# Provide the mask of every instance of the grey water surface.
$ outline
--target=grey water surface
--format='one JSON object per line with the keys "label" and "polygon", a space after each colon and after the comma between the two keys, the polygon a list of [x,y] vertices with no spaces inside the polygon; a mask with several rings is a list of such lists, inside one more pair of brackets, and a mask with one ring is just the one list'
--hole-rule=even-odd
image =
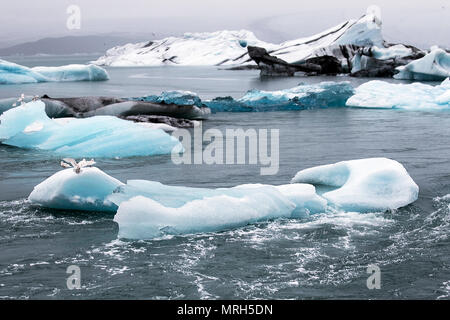
{"label": "grey water surface", "polygon": [[[97,166],[108,174],[124,182],[128,179],[148,179],[171,185],[211,187],[227,187],[248,183],[285,184],[301,169],[344,160],[372,157],[389,157],[402,163],[421,189],[417,202],[396,211],[367,213],[336,212],[316,215],[300,220],[281,219],[221,232],[170,237],[154,240],[131,241],[117,238],[118,228],[111,214],[48,210],[31,206],[26,200],[33,187],[60,169],[59,160],[49,153],[26,150],[0,145],[0,298],[45,299],[205,299],[313,299],[346,298],[355,299],[450,298],[450,195],[450,174],[449,159],[450,113],[385,110],[353,109],[343,107],[298,111],[255,113],[216,113],[203,123],[203,129],[214,128],[223,129],[232,127],[280,129],[280,168],[277,175],[261,177],[259,165],[174,165],[169,156],[143,157],[116,159],[97,159]],[[107,68],[112,80],[105,82],[71,82],[0,86],[0,98],[17,97],[21,94],[61,96],[102,95],[125,97],[157,94],[165,90],[188,90],[198,93],[203,100],[223,96],[241,97],[249,89],[277,90],[293,87],[300,82],[349,81],[355,86],[369,80],[343,77],[321,77],[260,79],[257,71],[228,71],[215,68],[171,67]],[[20,57],[13,61],[28,66],[43,65],[56,65],[85,62],[96,57]],[[366,269],[372,263],[381,268],[381,290],[369,290],[366,285],[368,275]],[[72,264],[81,268],[81,290],[68,290],[66,269]]]}

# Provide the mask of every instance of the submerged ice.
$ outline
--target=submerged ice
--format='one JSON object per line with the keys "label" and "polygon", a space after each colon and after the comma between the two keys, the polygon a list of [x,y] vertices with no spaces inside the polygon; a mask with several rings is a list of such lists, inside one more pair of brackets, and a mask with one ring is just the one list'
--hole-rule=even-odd
{"label": "submerged ice", "polygon": [[38,67],[30,68],[0,59],[0,84],[20,84],[27,83],[48,82],[71,81],[101,81],[108,80],[109,76],[105,69],[92,64],[88,65],[83,65],[75,64],[57,67]]}
{"label": "submerged ice", "polygon": [[446,79],[440,85],[434,86],[417,82],[410,84],[397,84],[376,80],[366,82],[355,89],[355,94],[347,100],[346,105],[350,107],[373,108],[403,109],[414,110],[450,110],[450,80]]}
{"label": "submerged ice", "polygon": [[230,188],[220,188],[216,189],[169,186],[154,181],[130,180],[125,184],[109,176],[96,168],[83,168],[79,175],[72,169],[62,170],[35,187],[29,198],[32,203],[50,208],[99,211],[117,211],[114,220],[119,224],[119,237],[134,239],[149,239],[166,235],[175,235],[202,232],[214,232],[278,218],[301,218],[313,214],[336,210],[366,212],[382,211],[406,206],[416,200],[419,191],[417,186],[400,163],[386,158],[374,158],[340,162],[336,164],[316,167],[300,171],[290,184],[277,186],[258,184],[245,184]]}
{"label": "submerged ice", "polygon": [[4,144],[22,148],[31,148],[51,151],[57,155],[77,157],[107,157],[105,158],[169,154],[173,152],[183,152],[183,147],[179,141],[162,130],[145,127],[135,123],[110,116],[97,116],[83,119],[69,118],[53,120],[48,117],[45,111],[45,104],[41,101],[34,101],[6,111],[0,117],[0,141]]}

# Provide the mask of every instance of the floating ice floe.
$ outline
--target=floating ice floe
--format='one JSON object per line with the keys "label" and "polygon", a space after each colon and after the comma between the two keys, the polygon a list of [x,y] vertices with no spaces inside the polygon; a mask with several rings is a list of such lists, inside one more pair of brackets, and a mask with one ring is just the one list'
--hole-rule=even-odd
{"label": "floating ice floe", "polygon": [[450,54],[442,49],[436,48],[432,48],[431,52],[422,58],[411,62],[405,66],[401,66],[397,67],[400,72],[393,77],[396,79],[401,79],[425,81],[441,81],[450,76]]}
{"label": "floating ice floe", "polygon": [[334,189],[321,194],[324,198],[341,210],[350,211],[366,212],[371,211],[381,211],[400,208],[413,202],[418,199],[419,188],[402,165],[394,160],[383,158],[370,158],[364,159],[338,162],[338,163],[310,168],[298,172],[292,180],[293,183],[307,183],[319,186],[323,186]]}
{"label": "floating ice floe", "polygon": [[120,181],[106,174],[98,168],[93,167],[91,168],[83,168],[78,174],[72,169],[66,169],[58,172],[36,186],[29,196],[31,202],[47,208],[73,210],[93,211],[116,212],[117,206],[106,199],[116,188],[122,185]]}
{"label": "floating ice floe", "polygon": [[440,85],[434,86],[417,82],[410,84],[398,84],[375,80],[364,83],[355,89],[355,94],[347,100],[346,105],[350,107],[373,108],[403,109],[414,110],[450,110],[450,80],[446,79]]}
{"label": "floating ice floe", "polygon": [[209,33],[187,33],[180,37],[169,37],[164,39],[115,47],[106,51],[108,52],[93,63],[100,65],[117,66],[151,66],[168,64],[173,65],[254,65],[255,63],[248,55],[246,46],[256,46],[265,48],[272,54],[290,63],[298,62],[312,57],[325,55],[336,56],[345,63],[346,58],[341,46],[345,45],[368,46],[376,45],[380,47],[384,46],[381,31],[381,21],[373,14],[367,14],[357,20],[349,20],[318,34],[312,36],[284,42],[280,44],[267,43],[256,38],[252,32],[246,30],[236,31],[221,31]]}
{"label": "floating ice floe", "polygon": [[0,141],[4,144],[24,148],[32,148],[51,151],[58,155],[77,157],[105,157],[110,158],[117,157],[144,156],[166,154],[173,152],[183,152],[183,147],[179,141],[162,130],[150,128],[135,123],[110,116],[99,116],[83,119],[70,118],[53,120],[48,117],[45,111],[45,104],[41,101],[34,101],[4,112],[0,117]]}
{"label": "floating ice floe", "polygon": [[[336,164],[316,167],[300,171],[290,184],[278,186],[258,184],[245,184],[230,188],[221,188],[215,189],[167,186],[155,181],[131,180],[124,184],[95,168],[82,168],[80,173],[73,169],[68,169],[58,172],[34,188],[29,198],[32,203],[49,208],[98,211],[118,211],[114,219],[119,225],[119,237],[134,239],[149,239],[166,235],[175,235],[200,232],[213,232],[278,218],[300,218],[317,213],[323,213],[334,210],[365,212],[372,211],[383,211],[408,205],[417,199],[419,189],[402,165],[396,161],[384,158],[374,158],[340,162]],[[326,188],[325,192],[321,194],[320,190]],[[317,191],[315,185],[321,188]]]}
{"label": "floating ice floe", "polygon": [[204,103],[213,111],[270,111],[293,110],[300,110],[312,108],[338,107],[344,106],[347,99],[354,93],[353,88],[349,82],[322,82],[318,84],[306,85],[302,84],[294,88],[276,91],[264,91],[255,89],[247,92],[243,97],[236,100],[229,98],[218,98]]}
{"label": "floating ice floe", "polygon": [[176,91],[164,92],[160,95],[156,95],[134,98],[130,99],[137,101],[146,101],[150,102],[183,105],[205,106],[214,112],[254,112],[277,111],[300,110],[321,107],[335,107],[344,106],[348,98],[354,93],[354,90],[348,81],[338,82],[333,82],[329,81],[311,85],[301,84],[296,87],[289,89],[274,91],[265,91],[254,89],[247,92],[243,97],[236,99],[229,97],[219,97],[212,100],[208,100],[202,101],[196,93],[185,91]]}
{"label": "floating ice floe", "polygon": [[20,84],[27,83],[48,82],[71,81],[101,81],[108,80],[109,76],[105,69],[92,64],[88,65],[79,65],[75,64],[57,67],[38,67],[30,68],[0,59],[0,84]]}
{"label": "floating ice floe", "polygon": [[243,186],[226,190],[206,190],[205,194],[199,194],[179,205],[167,205],[146,196],[137,196],[121,203],[113,220],[119,224],[119,237],[134,239],[148,239],[170,234],[174,235],[190,233],[220,231],[232,228],[239,227],[258,222],[279,218],[289,218],[297,206],[274,187],[270,186],[255,186],[247,187]]}

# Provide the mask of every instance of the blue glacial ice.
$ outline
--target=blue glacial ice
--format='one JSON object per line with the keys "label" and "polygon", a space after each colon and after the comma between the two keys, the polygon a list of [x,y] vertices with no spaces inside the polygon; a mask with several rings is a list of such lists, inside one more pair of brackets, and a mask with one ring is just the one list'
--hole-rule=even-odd
{"label": "blue glacial ice", "polygon": [[133,180],[129,180],[126,184],[117,189],[108,199],[118,205],[125,201],[137,196],[142,196],[153,199],[165,206],[177,208],[186,204],[191,201],[204,199],[206,197],[212,197],[225,195],[232,197],[241,197],[255,191],[265,190],[270,193],[280,193],[295,205],[295,209],[291,213],[293,216],[298,217],[325,211],[327,203],[324,199],[317,195],[314,186],[306,184],[292,184],[276,186],[257,184],[247,184],[238,186],[231,188],[221,188],[215,189],[168,186],[155,181]]}
{"label": "blue glacial ice", "polygon": [[6,111],[0,117],[0,141],[4,144],[22,148],[31,148],[50,151],[59,156],[84,157],[106,157],[106,158],[168,154],[172,152],[184,152],[183,147],[179,141],[162,130],[150,128],[135,123],[110,116],[97,116],[89,118],[79,119],[74,118],[50,119],[45,112],[45,104],[41,101],[34,101]]}
{"label": "blue glacial ice", "polygon": [[440,85],[434,86],[417,82],[410,84],[397,84],[376,80],[366,82],[355,89],[355,94],[347,100],[346,105],[350,107],[371,108],[403,109],[414,110],[450,110],[450,80],[446,79]]}
{"label": "blue glacial ice", "polygon": [[18,84],[44,82],[75,81],[101,81],[108,80],[109,76],[105,69],[92,64],[88,65],[79,65],[75,64],[57,67],[38,67],[30,68],[3,60],[0,59],[0,84]]}
{"label": "blue glacial ice", "polygon": [[170,104],[183,105],[192,105],[201,106],[202,102],[197,94],[189,91],[176,90],[174,91],[165,91],[160,94],[162,95],[151,95],[142,97],[132,98],[128,98],[131,100],[140,101],[144,101],[158,103]]}
{"label": "blue glacial ice", "polygon": [[[364,212],[396,209],[414,202],[418,196],[418,187],[401,164],[393,160],[382,158],[371,158],[344,162],[302,170],[296,175],[291,184],[277,186],[257,184],[245,184],[230,188],[221,188],[215,189],[167,186],[155,181],[131,180],[124,184],[95,168],[83,168],[79,175],[72,169],[62,170],[35,187],[29,198],[32,203],[46,207],[61,209],[105,211],[118,211],[114,219],[119,225],[119,237],[134,239],[147,239],[169,235],[187,234],[201,232],[214,232],[278,218],[300,218],[317,213],[323,213],[336,210]],[[327,186],[327,190],[321,194],[314,186]]]}
{"label": "blue glacial ice", "polygon": [[448,53],[442,49],[436,48],[432,48],[431,52],[426,55],[421,59],[415,60],[404,66],[397,67],[399,73],[393,76],[396,79],[416,80],[423,81],[441,81],[450,76],[450,53]]}
{"label": "blue glacial ice", "polygon": [[107,197],[118,187],[122,185],[120,181],[106,174],[96,167],[90,168],[83,168],[79,174],[75,173],[74,169],[66,169],[58,172],[36,186],[35,186],[28,199],[33,203],[44,207],[56,209],[78,210],[89,211],[116,212],[118,207],[113,203],[107,200]]}
{"label": "blue glacial ice", "polygon": [[164,92],[160,95],[153,95],[130,99],[170,104],[185,105],[207,106],[214,112],[253,112],[276,111],[302,110],[312,108],[338,107],[345,106],[345,102],[354,92],[353,88],[350,83],[345,82],[322,82],[318,84],[307,85],[301,84],[294,88],[276,91],[263,91],[255,89],[249,91],[242,97],[237,100],[231,97],[219,97],[212,100],[208,100],[202,101],[197,94],[187,91],[176,91]]}
{"label": "blue glacial ice", "polygon": [[321,196],[338,209],[346,211],[369,212],[382,211],[399,208],[407,205],[417,200],[419,191],[419,188],[402,165],[397,161],[385,158],[371,158],[367,159],[363,159],[339,162],[334,164],[319,166],[299,171],[292,180],[293,183],[307,183],[319,186],[326,186],[334,190],[324,192]]}
{"label": "blue glacial ice", "polygon": [[239,227],[258,222],[279,218],[289,218],[295,207],[293,203],[289,201],[273,188],[254,188],[243,191],[242,195],[238,197],[226,195],[219,195],[190,201],[179,207],[172,207],[166,206],[150,198],[138,196],[122,203],[119,208],[113,220],[119,224],[119,237],[131,239],[149,239],[166,235],[172,235],[219,231]]}
{"label": "blue glacial ice", "polygon": [[354,93],[353,88],[349,82],[322,82],[318,84],[306,85],[302,84],[294,88],[276,91],[265,91],[254,89],[249,91],[242,97],[236,100],[230,97],[218,98],[203,103],[213,111],[220,112],[226,111],[237,112],[255,111],[257,112],[266,111],[278,111],[301,110],[313,108],[320,108],[345,106],[345,101]]}
{"label": "blue glacial ice", "polygon": [[298,218],[320,212],[325,212],[327,207],[327,201],[316,194],[314,186],[303,184],[294,184],[278,186],[255,184],[242,185],[231,188],[210,189],[166,186],[157,182],[133,180],[120,187],[107,199],[120,207],[114,219],[119,225],[119,237],[135,239],[145,239],[163,236],[169,234],[173,235],[191,233],[221,231],[227,229],[243,226],[253,223],[280,218]]}
{"label": "blue glacial ice", "polygon": [[82,168],[80,173],[76,173],[74,169],[66,169],[58,172],[35,187],[28,199],[34,204],[48,208],[92,211],[117,212],[114,219],[119,225],[119,237],[138,239],[153,238],[168,234],[180,234],[200,232],[217,231],[278,218],[299,218],[312,214],[327,211],[327,201],[315,193],[315,186],[304,184],[292,184],[277,186],[254,184],[241,185],[231,188],[212,189],[169,186],[153,181],[131,180],[124,184],[96,168]]}

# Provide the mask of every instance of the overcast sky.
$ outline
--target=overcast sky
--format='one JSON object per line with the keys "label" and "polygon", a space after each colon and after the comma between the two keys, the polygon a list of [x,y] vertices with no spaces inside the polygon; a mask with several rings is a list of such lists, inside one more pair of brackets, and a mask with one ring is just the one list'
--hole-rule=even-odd
{"label": "overcast sky", "polygon": [[[265,0],[167,0],[163,1],[147,0],[20,0],[8,1],[2,0],[0,4],[1,19],[0,24],[0,43],[33,40],[49,36],[73,35],[122,32],[133,33],[155,33],[156,37],[191,31],[214,31],[222,29],[248,29],[254,31],[259,38],[266,41],[277,42],[313,34],[351,18],[355,19],[364,14],[368,5],[378,5],[381,9],[384,36],[386,40],[394,42],[405,42],[427,48],[434,43],[450,47],[450,0],[387,0],[370,1],[362,0],[327,0],[323,1]],[[81,29],[77,31],[66,29],[66,23],[68,16],[66,12],[67,7],[73,4],[81,8]]]}

